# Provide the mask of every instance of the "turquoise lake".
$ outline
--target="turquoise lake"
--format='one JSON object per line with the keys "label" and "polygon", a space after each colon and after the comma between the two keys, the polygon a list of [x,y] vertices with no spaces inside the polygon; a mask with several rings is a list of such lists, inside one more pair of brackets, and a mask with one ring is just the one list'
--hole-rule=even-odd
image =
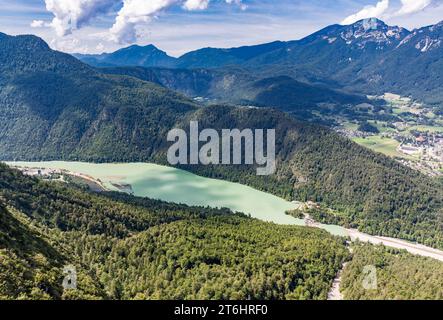
{"label": "turquoise lake", "polygon": [[[219,180],[201,177],[179,169],[147,163],[128,163],[100,164],[76,162],[53,161],[49,162],[6,162],[12,166],[35,168],[60,169],[83,174],[100,180],[107,189],[118,190],[113,184],[131,184],[134,195],[189,205],[219,207],[226,207],[232,210],[249,214],[253,217],[264,221],[289,225],[305,225],[304,220],[294,218],[285,214],[287,210],[295,209],[297,205],[273,195],[240,184]],[[340,235],[346,235],[346,230],[338,226],[320,226],[333,234]]]}

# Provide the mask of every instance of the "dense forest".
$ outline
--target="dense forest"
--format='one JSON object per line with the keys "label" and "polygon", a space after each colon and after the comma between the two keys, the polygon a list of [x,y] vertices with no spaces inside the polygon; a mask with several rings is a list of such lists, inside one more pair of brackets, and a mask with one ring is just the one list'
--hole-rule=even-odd
{"label": "dense forest", "polygon": [[[350,257],[342,239],[330,235],[324,231],[299,227],[281,226],[262,222],[229,211],[172,204],[120,194],[94,194],[75,187],[57,183],[49,183],[25,176],[0,164],[0,299],[292,299],[325,299],[334,277],[343,262]],[[76,266],[78,290],[69,289],[63,290],[64,268],[68,265]]]}
{"label": "dense forest", "polygon": [[[436,260],[412,255],[404,251],[400,251],[380,246],[374,246],[360,243],[353,246],[353,257],[344,270],[341,285],[341,289],[345,299],[360,300],[386,299],[391,300],[397,299],[406,300],[412,299],[421,300],[443,300],[443,264]],[[365,266],[374,266],[376,271],[376,281],[371,284],[376,284],[376,286],[368,290],[362,285],[367,275],[364,271]]]}
{"label": "dense forest", "polygon": [[[402,251],[358,243],[352,245],[352,256],[345,245],[345,239],[334,237],[319,229],[277,225],[258,221],[229,211],[179,205],[117,193],[91,193],[78,187],[57,182],[47,182],[24,176],[19,172],[0,164],[0,299],[325,299],[337,272],[344,262],[348,262],[343,275],[341,289],[346,299],[442,299],[442,264],[436,260],[414,256]],[[362,287],[364,266],[375,265],[377,272],[377,290],[367,290]],[[62,284],[66,274],[63,269],[67,266],[74,266],[77,273],[77,289],[64,289]]]}

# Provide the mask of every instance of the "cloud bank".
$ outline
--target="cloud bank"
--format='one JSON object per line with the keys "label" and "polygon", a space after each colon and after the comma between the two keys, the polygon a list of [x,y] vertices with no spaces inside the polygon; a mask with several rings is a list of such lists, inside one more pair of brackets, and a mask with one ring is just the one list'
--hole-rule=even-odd
{"label": "cloud bank", "polygon": [[400,8],[394,8],[392,5],[393,1],[387,0],[381,0],[376,4],[367,6],[358,12],[354,14],[349,16],[342,21],[341,24],[346,25],[351,24],[355,22],[363,19],[372,18],[380,18],[380,19],[404,16],[420,12],[432,6],[437,5],[442,3],[442,0],[400,0],[401,4]]}
{"label": "cloud bank", "polygon": [[33,20],[30,24],[31,27],[34,28],[41,28],[45,26],[45,21],[41,20]]}
{"label": "cloud bank", "polygon": [[341,24],[346,25],[351,24],[357,21],[364,19],[376,17],[376,18],[380,18],[385,14],[388,9],[390,4],[390,0],[381,0],[383,1],[379,1],[376,5],[364,7],[362,10],[354,14],[349,16],[341,22]]}
{"label": "cloud bank", "polygon": [[70,34],[74,30],[78,29],[89,23],[94,18],[102,14],[109,12],[120,0],[45,0],[46,8],[49,12],[53,13],[54,17],[51,23],[51,25],[55,30],[58,36],[64,36]]}
{"label": "cloud bank", "polygon": [[[87,25],[94,19],[110,12],[114,12],[116,14],[114,23],[109,30],[109,38],[113,41],[121,44],[134,43],[137,39],[137,28],[148,23],[161,11],[174,5],[180,5],[183,9],[188,11],[203,10],[207,9],[212,0],[45,0],[46,9],[55,16],[50,23],[39,20],[34,20],[31,24],[32,27],[38,28],[46,26],[52,27],[58,36],[62,37],[70,34],[75,30],[79,29]],[[246,7],[241,0],[222,0],[228,4],[238,5],[241,9],[245,9]],[[116,8],[121,8],[116,12]]]}
{"label": "cloud bank", "polygon": [[[137,39],[137,27],[147,23],[159,12],[175,4],[182,4],[182,8],[189,11],[200,10],[204,10],[208,8],[210,0],[153,0],[149,1],[143,0],[123,0],[123,6],[117,15],[114,25],[110,28],[111,40],[121,44],[134,43]],[[246,8],[241,0],[223,0],[228,4],[234,4],[239,5],[242,9]]]}

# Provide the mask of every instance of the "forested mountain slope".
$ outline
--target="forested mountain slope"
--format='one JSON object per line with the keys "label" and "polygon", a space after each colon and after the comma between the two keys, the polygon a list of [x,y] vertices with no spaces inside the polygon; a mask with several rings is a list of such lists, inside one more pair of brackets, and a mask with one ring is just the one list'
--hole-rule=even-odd
{"label": "forested mountain slope", "polygon": [[[353,246],[353,256],[352,260],[346,267],[343,273],[341,287],[345,299],[354,300],[443,300],[443,263],[429,258],[415,256],[406,252],[380,246],[374,246],[367,244],[358,244]],[[372,290],[366,290],[362,285],[365,276],[368,275],[361,271],[368,266],[374,266],[376,269],[376,289]]]}
{"label": "forested mountain slope", "polygon": [[68,290],[64,292],[62,285],[65,274],[63,273],[64,267],[71,264],[70,253],[66,250],[68,246],[62,246],[57,240],[61,234],[57,231],[51,232],[47,229],[34,223],[31,218],[25,216],[15,209],[10,207],[7,209],[2,201],[8,201],[3,197],[4,191],[3,189],[0,205],[0,300],[11,299],[39,299],[64,298],[75,299],[79,298],[86,299],[99,299],[105,296],[100,286],[96,284],[96,279],[93,278],[78,264],[78,282],[79,286],[77,291]]}
{"label": "forested mountain slope", "polygon": [[166,53],[151,45],[144,46],[132,45],[132,46],[118,50],[112,53],[105,53],[97,55],[89,54],[74,54],[75,57],[88,64],[94,66],[132,66],[155,67],[173,67],[176,63],[176,59],[167,55]]}
{"label": "forested mountain slope", "polygon": [[[180,95],[150,83],[139,81],[132,78],[103,75],[72,57],[52,50],[41,39],[31,36],[22,36],[12,37],[4,35],[0,38],[0,124],[0,154],[3,159],[11,159],[28,158],[32,156],[51,158],[62,158],[71,156],[77,152],[82,153],[84,149],[93,149],[103,154],[114,152],[121,154],[134,152],[128,149],[127,137],[122,141],[122,126],[129,123],[136,136],[145,138],[143,149],[148,157],[159,143],[152,135],[166,136],[164,123],[172,124],[185,113],[195,109],[195,105],[189,100]],[[156,121],[161,117],[162,121]]]}
{"label": "forested mountain slope", "polygon": [[[233,214],[228,210],[220,210],[171,204],[116,194],[98,195],[61,184],[44,182],[21,174],[0,163],[0,262],[0,299],[30,298],[37,299],[230,299],[325,299],[333,279],[341,264],[349,255],[341,240],[319,230],[270,224]],[[62,290],[63,267],[72,264],[77,270],[78,290]]]}
{"label": "forested mountain slope", "polygon": [[187,168],[203,175],[244,183],[289,199],[306,200],[323,203],[342,212],[348,219],[346,223],[337,217],[334,221],[358,228],[364,232],[407,239],[442,248],[443,233],[442,188],[424,175],[405,167],[388,157],[373,152],[338,135],[325,128],[297,121],[287,115],[268,109],[258,110],[247,108],[239,108],[214,106],[197,111],[196,116],[201,128],[276,128],[277,173],[273,175],[264,177],[256,177],[254,168],[217,166],[197,167],[191,166]]}

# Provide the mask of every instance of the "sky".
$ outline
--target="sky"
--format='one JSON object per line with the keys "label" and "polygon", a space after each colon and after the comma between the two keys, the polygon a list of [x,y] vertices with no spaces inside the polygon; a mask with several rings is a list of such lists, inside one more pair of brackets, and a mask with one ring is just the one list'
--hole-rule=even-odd
{"label": "sky", "polygon": [[294,40],[299,39],[331,24],[350,24],[361,19],[375,17],[382,19],[387,23],[413,29],[437,23],[443,20],[443,0],[0,0],[0,31],[11,35],[24,34],[34,34],[44,39],[54,49],[71,53],[93,53],[110,52],[132,44],[146,45],[153,44],[174,57],[193,50],[205,47],[216,47],[223,48],[257,44],[278,40]]}

